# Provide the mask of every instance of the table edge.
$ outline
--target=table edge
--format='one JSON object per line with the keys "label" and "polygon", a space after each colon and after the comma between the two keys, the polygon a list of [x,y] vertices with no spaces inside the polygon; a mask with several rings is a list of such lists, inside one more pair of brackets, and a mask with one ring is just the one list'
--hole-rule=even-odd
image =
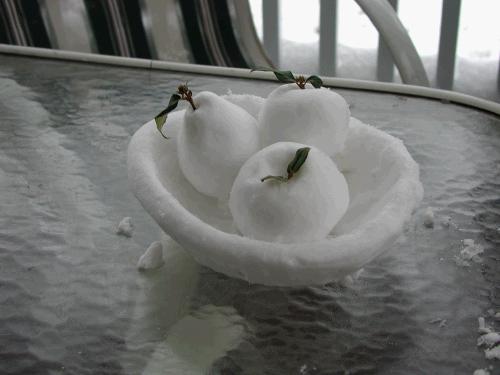
{"label": "table edge", "polygon": [[[0,44],[0,54],[17,55],[22,56],[98,64],[153,70],[162,70],[175,71],[187,73],[200,74],[259,80],[277,81],[271,72],[252,72],[248,69],[191,64],[165,61],[95,54],[61,50]],[[343,78],[329,77],[323,77],[324,86],[330,87],[404,95],[437,100],[463,105],[495,114],[500,116],[500,103],[457,92],[420,86]]]}

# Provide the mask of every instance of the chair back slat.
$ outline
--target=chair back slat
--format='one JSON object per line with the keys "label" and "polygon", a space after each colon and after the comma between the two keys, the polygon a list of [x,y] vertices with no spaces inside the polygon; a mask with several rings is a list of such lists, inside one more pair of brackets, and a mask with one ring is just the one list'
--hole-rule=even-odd
{"label": "chair back slat", "polygon": [[2,0],[0,3],[0,19],[3,25],[0,32],[0,38],[9,43],[24,46],[29,46],[47,48],[52,48],[41,13],[39,5],[37,0]]}
{"label": "chair back slat", "polygon": [[97,47],[99,53],[113,55],[128,57],[151,58],[151,53],[145,31],[142,23],[140,6],[137,0],[117,1],[119,0],[84,0],[93,34]]}

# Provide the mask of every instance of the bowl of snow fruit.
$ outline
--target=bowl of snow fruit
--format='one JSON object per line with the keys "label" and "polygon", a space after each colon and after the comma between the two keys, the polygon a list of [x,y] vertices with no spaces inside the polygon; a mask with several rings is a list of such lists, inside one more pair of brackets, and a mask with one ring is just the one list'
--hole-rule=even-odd
{"label": "bowl of snow fruit", "polygon": [[132,138],[128,150],[128,171],[131,188],[145,209],[168,235],[185,249],[198,263],[229,276],[265,285],[290,286],[322,284],[341,279],[358,270],[383,252],[400,235],[422,197],[423,191],[419,178],[419,169],[401,140],[351,117],[349,107],[343,97],[322,85],[320,77],[295,76],[289,71],[273,71],[282,84],[265,98],[249,95],[217,95],[211,92],[193,93],[186,84],[180,85],[169,101],[167,108],[139,129]]}

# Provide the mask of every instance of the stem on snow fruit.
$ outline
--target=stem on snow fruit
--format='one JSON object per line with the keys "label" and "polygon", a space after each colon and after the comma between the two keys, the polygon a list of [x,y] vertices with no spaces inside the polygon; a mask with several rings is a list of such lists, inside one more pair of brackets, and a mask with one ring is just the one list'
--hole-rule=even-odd
{"label": "stem on snow fruit", "polygon": [[321,88],[323,84],[321,78],[315,75],[310,76],[306,79],[303,75],[294,76],[294,74],[290,71],[286,71],[276,70],[269,68],[263,67],[261,68],[256,68],[251,70],[251,72],[256,71],[272,71],[278,80],[283,83],[296,83],[300,89],[305,89],[306,83],[310,83],[316,88]]}
{"label": "stem on snow fruit", "polygon": [[170,139],[162,133],[162,129],[166,121],[168,114],[176,108],[180,100],[184,100],[188,102],[192,107],[193,111],[197,109],[192,97],[192,91],[188,88],[187,83],[178,86],[177,92],[172,95],[166,108],[162,111],[155,117],[155,121],[157,128],[160,133],[165,139]]}

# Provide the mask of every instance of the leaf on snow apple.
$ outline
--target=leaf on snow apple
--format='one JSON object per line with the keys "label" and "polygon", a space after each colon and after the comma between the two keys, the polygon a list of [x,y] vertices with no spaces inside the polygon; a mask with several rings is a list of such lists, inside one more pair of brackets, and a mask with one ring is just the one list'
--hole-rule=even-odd
{"label": "leaf on snow apple", "polygon": [[169,112],[170,112],[176,108],[180,99],[181,99],[181,96],[177,94],[173,94],[170,99],[167,107],[156,116],[155,117],[155,121],[157,128],[160,133],[165,139],[170,139],[164,135],[162,131],[162,129],[166,121]]}

